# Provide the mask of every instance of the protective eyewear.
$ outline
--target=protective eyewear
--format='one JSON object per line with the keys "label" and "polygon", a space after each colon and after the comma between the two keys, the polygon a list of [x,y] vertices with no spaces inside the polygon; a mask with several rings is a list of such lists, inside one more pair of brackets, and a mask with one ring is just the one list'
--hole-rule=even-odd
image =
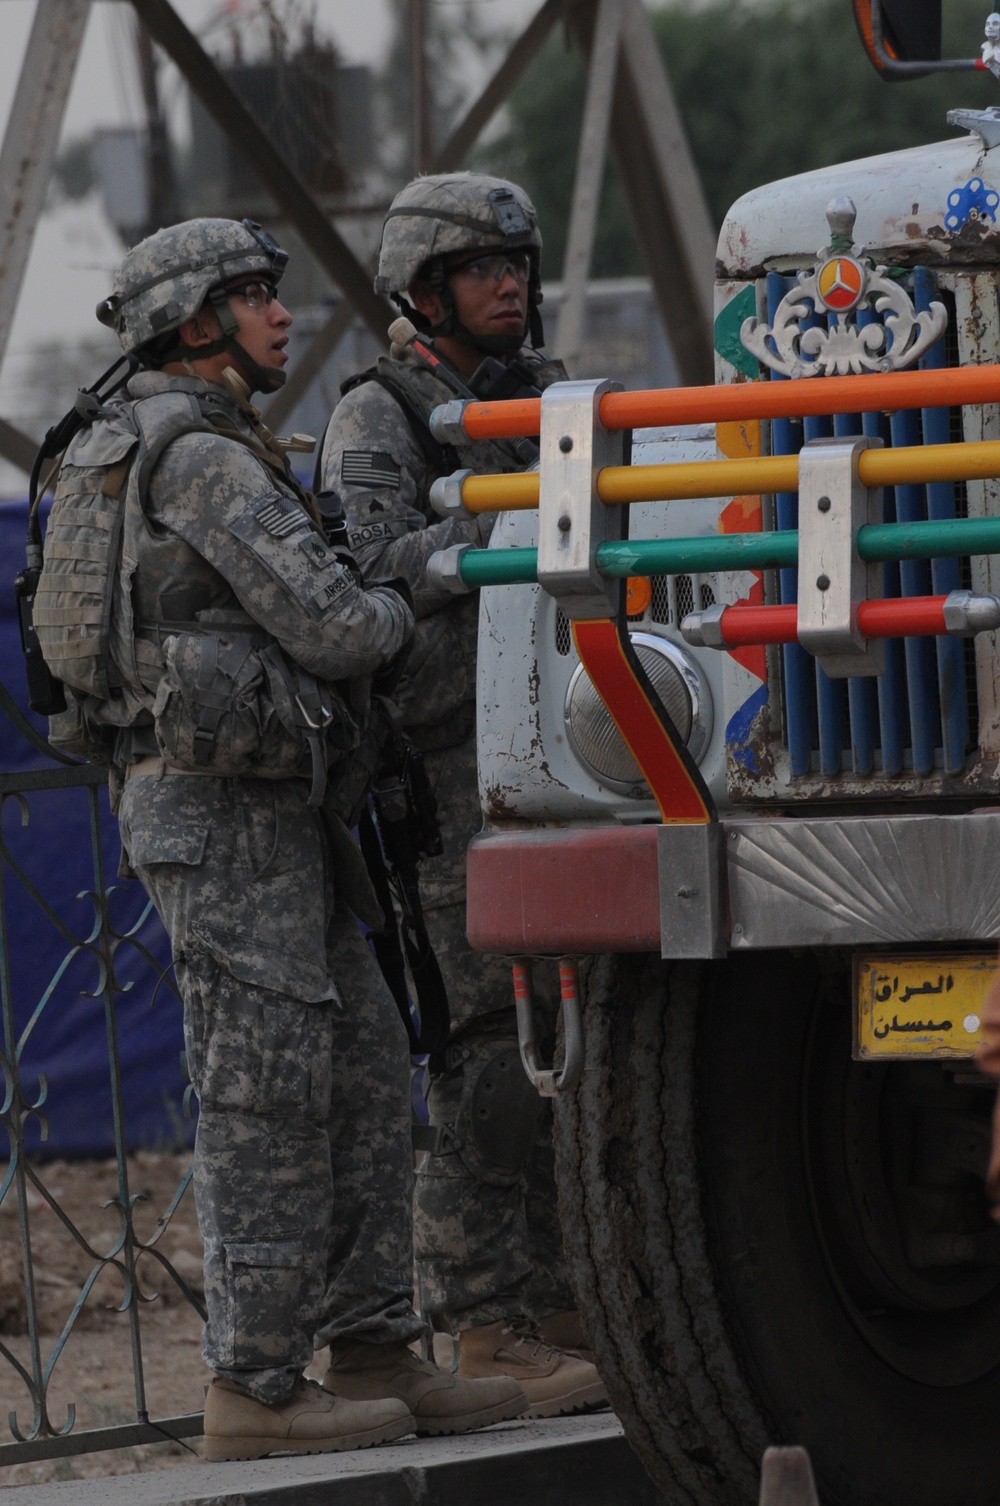
{"label": "protective eyewear", "polygon": [[256,279],[227,286],[225,291],[228,297],[235,295],[242,298],[249,309],[256,310],[267,307],[278,297],[278,291],[275,285],[261,280]]}
{"label": "protective eyewear", "polygon": [[509,272],[519,284],[527,284],[531,270],[531,260],[528,251],[516,251],[508,253],[487,253],[446,269],[448,274],[461,273],[482,282],[492,281],[499,284]]}

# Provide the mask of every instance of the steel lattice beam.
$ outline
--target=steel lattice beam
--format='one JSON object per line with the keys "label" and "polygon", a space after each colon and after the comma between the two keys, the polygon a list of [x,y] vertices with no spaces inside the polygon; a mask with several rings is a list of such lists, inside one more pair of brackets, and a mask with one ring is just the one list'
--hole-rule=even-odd
{"label": "steel lattice beam", "polygon": [[382,344],[387,344],[387,328],[397,312],[373,290],[370,275],[354,255],[318,202],[277,150],[245,104],[167,0],[132,0],[135,10],[152,37],[170,57],[211,116],[242,155],[319,262]]}

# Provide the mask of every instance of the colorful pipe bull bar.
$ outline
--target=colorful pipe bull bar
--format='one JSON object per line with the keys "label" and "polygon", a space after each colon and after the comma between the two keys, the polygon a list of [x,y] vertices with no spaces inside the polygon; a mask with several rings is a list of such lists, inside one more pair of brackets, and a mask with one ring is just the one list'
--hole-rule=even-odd
{"label": "colorful pipe bull bar", "polygon": [[[597,495],[607,505],[654,501],[689,500],[719,496],[797,491],[799,483],[799,459],[798,455],[729,460],[673,463],[635,467],[627,465],[603,468],[597,475]],[[991,478],[1000,474],[1000,440],[866,451],[860,461],[860,479],[866,487]],[[539,505],[540,477],[536,471],[483,476],[459,471],[458,494],[448,510],[457,511],[458,500],[467,513],[534,509]]]}
{"label": "colorful pipe bull bar", "polygon": [[[679,573],[715,573],[795,566],[798,560],[799,530],[784,531],[650,540],[607,541],[597,546],[595,558],[599,572],[610,578]],[[859,557],[867,563],[1000,553],[1000,518],[987,518],[862,525],[855,540]],[[460,558],[461,579],[470,589],[488,585],[537,583],[537,548],[515,547],[502,550],[469,549]]]}
{"label": "colorful pipe bull bar", "polygon": [[[872,573],[874,563],[1000,553],[1000,517],[882,523],[880,488],[1000,477],[1000,441],[882,448],[880,439],[862,436],[811,441],[796,455],[632,467],[624,463],[627,431],[635,427],[948,407],[1000,401],[1000,366],[629,393],[611,390],[609,382],[556,384],[540,399],[502,403],[450,403],[435,411],[431,425],[439,440],[540,435],[540,470],[489,477],[462,471],[435,484],[432,501],[444,516],[539,507],[539,547],[481,550],[461,545],[434,558],[433,573],[454,589],[538,580],[569,616],[579,656],[649,784],[665,822],[713,822],[715,815],[710,794],[632,652],[622,605],[622,578],[641,575],[798,568],[798,601],[775,606],[720,606],[686,617],[681,632],[692,643],[721,648],[799,641],[834,678],[881,673],[881,638],[987,631],[1000,626],[1000,600],[954,589],[948,595],[877,598]],[[629,540],[622,503],[799,492],[799,528],[671,539]]]}
{"label": "colorful pipe bull bar", "polygon": [[[887,410],[1000,402],[1000,365],[826,378],[803,378],[781,383],[761,383],[604,393],[598,405],[598,418],[604,429],[613,430],[853,413],[879,408]],[[497,402],[458,402],[442,405],[432,423],[436,438],[454,440],[458,428],[465,439],[538,436],[541,423],[541,398]],[[871,383],[878,382],[877,394]]]}

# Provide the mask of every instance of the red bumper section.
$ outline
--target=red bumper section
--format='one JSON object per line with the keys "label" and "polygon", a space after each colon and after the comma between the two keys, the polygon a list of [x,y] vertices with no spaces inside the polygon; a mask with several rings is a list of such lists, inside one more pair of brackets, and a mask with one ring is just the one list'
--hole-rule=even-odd
{"label": "red bumper section", "polygon": [[656,825],[558,829],[484,834],[474,839],[467,853],[467,932],[471,945],[485,952],[519,954],[588,954],[623,951],[660,951],[660,921]]}

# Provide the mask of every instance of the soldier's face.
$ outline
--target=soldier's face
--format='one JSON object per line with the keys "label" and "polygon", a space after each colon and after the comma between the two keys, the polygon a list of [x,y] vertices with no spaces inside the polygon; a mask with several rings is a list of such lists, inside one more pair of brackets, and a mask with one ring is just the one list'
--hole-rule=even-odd
{"label": "soldier's face", "polygon": [[[445,267],[448,287],[458,319],[471,336],[496,335],[523,337],[526,324],[530,263],[526,253],[513,253],[508,257],[481,258],[471,264],[468,253],[455,253],[452,264]],[[408,296],[433,327],[440,324],[447,318],[447,311],[441,297],[427,281],[419,280],[408,289]]]}
{"label": "soldier's face", "polygon": [[523,335],[526,327],[528,286],[530,268],[527,253],[514,253],[503,264],[499,278],[495,277],[491,262],[501,262],[499,257],[484,259],[461,265],[462,252],[456,256],[459,265],[445,271],[459,321],[475,337],[486,335]]}
{"label": "soldier's face", "polygon": [[283,370],[288,358],[286,348],[288,343],[287,330],[293,318],[280,302],[273,288],[265,282],[251,278],[244,278],[230,286],[228,301],[240,327],[236,339],[251,358],[266,369]]}
{"label": "soldier's face", "polygon": [[[287,330],[293,319],[278,299],[273,288],[262,280],[245,277],[228,286],[228,301],[238,325],[236,339],[249,356],[263,368],[282,371],[286,363]],[[223,332],[217,314],[207,305],[178,328],[181,339],[191,352],[191,359],[197,361],[199,348],[216,342]],[[234,358],[227,350],[200,363],[199,374],[215,379]]]}

